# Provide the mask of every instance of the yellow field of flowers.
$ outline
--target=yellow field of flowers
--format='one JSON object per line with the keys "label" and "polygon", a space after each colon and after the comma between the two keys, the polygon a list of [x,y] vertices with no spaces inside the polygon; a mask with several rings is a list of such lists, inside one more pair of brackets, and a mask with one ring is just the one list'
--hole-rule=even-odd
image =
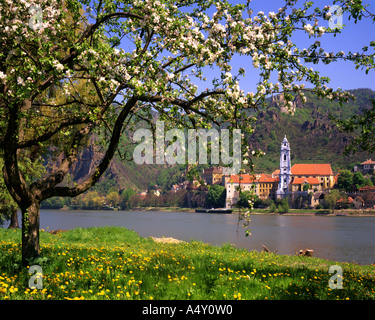
{"label": "yellow field of flowers", "polygon": [[[193,241],[186,243],[158,243],[150,239],[141,238],[133,231],[118,227],[103,227],[84,229],[79,228],[54,235],[41,230],[41,257],[29,264],[41,266],[42,274],[38,277],[28,274],[29,269],[21,266],[20,230],[0,229],[0,299],[119,299],[123,300],[132,299],[152,300],[157,299],[177,299],[181,300],[194,299],[230,300],[253,299],[375,299],[375,267],[333,262],[309,257],[285,256],[268,253],[237,249],[228,244],[220,247]],[[333,275],[328,272],[330,265],[340,265],[343,271],[342,279],[342,289],[331,289],[328,282]],[[38,289],[30,285],[39,281],[42,286]]]}

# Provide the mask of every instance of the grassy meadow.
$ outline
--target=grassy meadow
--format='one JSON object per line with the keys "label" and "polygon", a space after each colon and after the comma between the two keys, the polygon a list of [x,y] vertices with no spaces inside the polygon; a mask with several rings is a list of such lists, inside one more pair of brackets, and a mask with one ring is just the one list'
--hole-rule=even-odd
{"label": "grassy meadow", "polygon": [[[171,299],[188,300],[238,300],[251,299],[262,300],[299,299],[350,300],[356,299],[365,300],[375,298],[375,267],[333,262],[310,257],[277,255],[272,253],[242,250],[228,244],[220,247],[194,241],[175,244],[155,242],[151,239],[139,237],[137,233],[120,227],[79,228],[55,234],[41,230],[41,257],[32,263],[43,267],[42,289],[29,289],[30,276],[27,268],[21,267],[20,230],[0,229],[0,299],[35,299],[86,299],[90,300],[111,299],[167,300]],[[333,275],[328,272],[330,265],[340,265],[343,271],[342,289],[330,289],[328,282]]]}

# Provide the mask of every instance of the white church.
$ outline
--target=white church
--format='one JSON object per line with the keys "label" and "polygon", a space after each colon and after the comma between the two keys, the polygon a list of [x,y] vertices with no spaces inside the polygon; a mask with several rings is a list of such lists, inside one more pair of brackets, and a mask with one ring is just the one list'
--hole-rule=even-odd
{"label": "white church", "polygon": [[280,199],[285,197],[288,192],[290,181],[291,183],[292,175],[291,167],[290,150],[290,146],[286,136],[285,136],[281,144],[280,157],[279,181],[278,188],[276,194],[277,198]]}
{"label": "white church", "polygon": [[[253,189],[260,199],[272,198],[273,200],[287,197],[291,204],[302,194],[314,193],[314,197],[318,196],[323,191],[331,189],[334,185],[336,181],[330,164],[294,164],[292,167],[291,160],[291,150],[286,135],[281,143],[280,154],[280,162],[279,169],[270,174],[246,174],[227,176],[222,178],[226,189],[226,207],[230,208],[234,206],[238,199],[239,194],[236,190],[240,187],[244,191]],[[318,204],[312,200],[312,205]]]}

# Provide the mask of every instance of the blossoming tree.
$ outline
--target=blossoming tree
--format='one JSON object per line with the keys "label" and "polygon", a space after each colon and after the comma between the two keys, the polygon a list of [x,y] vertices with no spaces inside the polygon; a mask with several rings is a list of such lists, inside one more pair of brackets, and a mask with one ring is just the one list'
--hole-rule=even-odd
{"label": "blossoming tree", "polygon": [[[343,53],[325,53],[317,40],[307,49],[298,48],[291,37],[297,31],[312,39],[322,37],[325,33],[340,32],[326,27],[330,7],[312,9],[312,1],[297,6],[297,0],[286,0],[284,5],[275,12],[252,12],[250,1],[242,5],[231,5],[227,0],[189,0],[183,1],[161,0],[3,0],[0,9],[0,149],[4,161],[3,174],[7,189],[22,212],[22,255],[24,263],[39,255],[39,209],[41,201],[54,196],[74,197],[86,191],[96,183],[106,170],[118,147],[120,136],[131,118],[151,121],[155,111],[168,127],[207,128],[214,124],[241,129],[243,133],[252,132],[250,110],[261,107],[267,95],[283,92],[286,103],[291,103],[293,92],[303,96],[303,90],[313,90],[320,96],[343,100],[349,97],[345,92],[329,89],[327,79],[306,65],[307,61],[328,63],[344,57]],[[80,150],[92,134],[98,134],[103,153],[101,160],[82,182],[70,186],[63,182],[71,168],[77,163]],[[247,67],[235,69],[232,62],[239,56],[248,57],[248,62],[260,78],[255,92],[244,92],[239,85]],[[29,158],[39,165],[46,154],[62,154],[52,168],[41,177],[29,178],[29,171],[20,165],[22,159]],[[345,58],[367,63],[365,59],[350,53]],[[211,80],[204,79],[208,75],[214,75]],[[249,155],[249,150],[244,149],[245,156]]]}

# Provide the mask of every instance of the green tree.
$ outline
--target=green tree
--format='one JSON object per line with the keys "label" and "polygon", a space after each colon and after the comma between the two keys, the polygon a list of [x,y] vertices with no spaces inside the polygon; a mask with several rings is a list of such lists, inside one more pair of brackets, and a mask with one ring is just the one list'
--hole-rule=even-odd
{"label": "green tree", "polygon": [[226,191],[225,187],[218,185],[211,185],[206,196],[206,203],[208,207],[219,208],[225,207]]}
{"label": "green tree", "polygon": [[366,180],[364,176],[363,176],[361,172],[355,172],[353,175],[352,182],[355,187],[357,190],[362,187],[366,185]]}
{"label": "green tree", "polygon": [[247,190],[245,191],[241,191],[238,202],[237,201],[237,206],[244,208],[250,208],[250,202],[254,203],[256,201],[257,197],[254,193]]}
{"label": "green tree", "polygon": [[100,209],[103,207],[104,201],[104,197],[100,196],[97,191],[88,191],[85,195],[83,199],[85,208],[90,209]]}
{"label": "green tree", "polygon": [[131,204],[129,200],[130,199],[132,195],[136,195],[136,190],[135,192],[132,188],[128,188],[124,190],[123,190],[121,194],[120,206],[122,210],[125,210],[131,208]]}
{"label": "green tree", "polygon": [[106,200],[108,201],[109,205],[116,208],[120,205],[121,199],[119,193],[117,191],[113,191],[106,196]]}
{"label": "green tree", "polygon": [[306,183],[303,185],[303,191],[308,191],[310,188],[311,187],[310,184]]}
{"label": "green tree", "polygon": [[41,203],[41,208],[46,209],[59,209],[64,207],[65,203],[64,198],[56,197],[51,198],[47,199]]}
{"label": "green tree", "polygon": [[[0,54],[0,151],[4,160],[4,180],[10,194],[22,212],[22,259],[24,264],[39,254],[39,211],[41,202],[52,197],[75,197],[87,191],[99,181],[119,147],[120,135],[131,123],[135,126],[142,120],[152,125],[155,115],[165,123],[165,128],[207,128],[224,125],[241,129],[243,134],[251,133],[253,129],[248,120],[248,111],[266,105],[265,98],[275,92],[283,93],[287,105],[294,99],[291,90],[304,98],[304,81],[322,97],[344,101],[350,96],[340,89],[333,90],[327,86],[327,78],[310,68],[310,63],[329,63],[344,58],[366,66],[369,58],[365,55],[343,54],[339,52],[327,55],[317,39],[327,33],[340,34],[340,29],[326,30],[329,7],[312,9],[313,1],[298,6],[296,1],[288,1],[276,12],[252,14],[251,4],[232,4],[223,0],[165,1],[154,0],[140,1],[117,0],[76,0],[37,2],[41,5],[31,10],[29,1],[2,1],[0,9],[0,37],[3,45]],[[91,171],[71,185],[64,180],[78,162],[80,153],[89,143],[92,150],[101,151],[101,157],[92,157]],[[233,68],[233,63],[240,56],[247,58],[258,73],[258,83],[255,92],[243,92],[239,80],[246,74],[244,69]],[[20,164],[24,158],[40,158],[53,152],[56,157],[50,157],[52,163],[47,173],[36,179],[28,179],[29,173]],[[307,48],[298,48],[292,35],[301,31],[313,43]],[[345,12],[359,19],[361,12],[358,8],[362,1],[345,4]],[[212,69],[216,72],[214,79],[206,80],[205,73]],[[243,154],[249,151],[249,146],[243,141]],[[92,139],[93,134],[99,135],[101,139]],[[271,73],[279,75],[274,82]]]}
{"label": "green tree", "polygon": [[276,205],[273,201],[273,204],[272,202],[269,208],[269,212],[272,213],[276,211]]}
{"label": "green tree", "polygon": [[257,197],[255,197],[254,206],[254,208],[265,208],[269,207],[272,203],[274,203],[272,199],[269,198],[265,199],[261,199]]}
{"label": "green tree", "polygon": [[337,185],[338,189],[343,190],[348,192],[352,191],[353,187],[353,174],[351,171],[344,169],[346,170],[340,170],[339,175],[337,181]]}
{"label": "green tree", "polygon": [[278,206],[278,212],[281,213],[285,213],[289,212],[290,208],[289,203],[287,198],[283,198]]}
{"label": "green tree", "polygon": [[323,202],[323,204],[324,208],[329,209],[334,209],[336,206],[337,201],[341,198],[339,190],[335,189],[332,189],[329,194],[325,195]]}
{"label": "green tree", "polygon": [[365,181],[364,185],[367,186],[373,187],[373,183],[370,177],[367,177],[365,180]]}

